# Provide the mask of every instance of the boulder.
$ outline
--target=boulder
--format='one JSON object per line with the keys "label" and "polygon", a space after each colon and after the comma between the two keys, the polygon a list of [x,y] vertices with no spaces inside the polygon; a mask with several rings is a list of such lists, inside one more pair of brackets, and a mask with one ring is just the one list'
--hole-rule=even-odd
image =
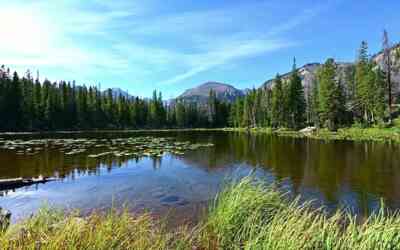
{"label": "boulder", "polygon": [[0,231],[4,231],[9,227],[10,223],[11,216],[11,212],[7,210],[0,207]]}
{"label": "boulder", "polygon": [[310,134],[314,133],[317,129],[316,127],[307,127],[303,129],[298,132],[305,134]]}

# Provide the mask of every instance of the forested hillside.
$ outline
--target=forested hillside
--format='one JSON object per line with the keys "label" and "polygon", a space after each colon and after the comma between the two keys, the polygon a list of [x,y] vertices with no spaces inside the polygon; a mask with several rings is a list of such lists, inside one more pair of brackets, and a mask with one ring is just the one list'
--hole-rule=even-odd
{"label": "forested hillside", "polygon": [[400,54],[399,46],[390,46],[388,40],[386,32],[384,35],[382,51],[373,56],[369,56],[367,41],[363,41],[358,52],[358,57],[354,63],[338,63],[332,58],[326,60],[325,64],[308,64],[298,69],[294,63],[292,72],[280,76],[279,73],[275,79],[267,81],[261,88],[250,92],[245,98],[237,100],[231,108],[231,123],[237,127],[254,127],[261,126],[282,127],[297,129],[307,126],[327,127],[332,130],[342,127],[356,125],[364,127],[376,125],[390,125],[393,119],[397,115],[398,109]]}
{"label": "forested hillside", "polygon": [[78,85],[73,82],[51,82],[47,79],[43,82],[33,78],[29,71],[22,77],[15,72],[14,73],[2,66],[0,70],[0,117],[0,131],[31,131],[54,130],[103,129],[134,129],[145,128],[222,127],[227,126],[229,104],[221,103],[212,93],[205,105],[200,105],[179,100],[173,105],[166,106],[162,99],[161,93],[154,91],[152,99],[145,99],[129,96],[119,91],[119,96],[112,88],[104,92],[93,86]]}

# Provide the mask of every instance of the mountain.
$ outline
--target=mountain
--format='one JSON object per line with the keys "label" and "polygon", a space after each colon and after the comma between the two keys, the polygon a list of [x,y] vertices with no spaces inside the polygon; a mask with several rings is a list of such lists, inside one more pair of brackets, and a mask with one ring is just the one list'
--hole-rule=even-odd
{"label": "mountain", "polygon": [[[316,79],[317,70],[323,65],[319,63],[309,63],[297,69],[302,80],[306,95],[311,88],[312,84]],[[340,62],[336,62],[337,66],[338,78],[344,81],[350,77],[352,72],[354,69],[355,65],[354,63]],[[392,71],[392,79],[395,84],[393,85],[397,87],[396,92],[400,92],[400,71]],[[383,67],[383,53],[382,51],[370,57],[379,67]],[[261,85],[261,88],[266,89],[271,89],[274,85],[274,79],[270,79],[265,82]],[[399,60],[394,59],[395,55],[395,51],[400,48],[400,43],[392,47],[392,56],[395,62],[400,64]],[[281,75],[283,81],[287,81],[289,79],[291,72]]]}
{"label": "mountain", "polygon": [[[297,69],[302,80],[303,86],[307,89],[312,83],[315,79],[317,70],[322,65],[319,63],[309,63]],[[275,80],[276,79],[270,79],[263,83],[261,87],[265,89],[269,89],[273,88]],[[282,80],[285,81],[289,80],[291,72],[289,72],[282,75],[281,76]]]}
{"label": "mountain", "polygon": [[113,99],[114,98],[119,98],[117,97],[122,96],[126,98],[132,98],[134,97],[127,92],[122,90],[123,89],[117,88],[110,88],[105,90],[104,89],[103,94],[108,94],[108,91],[111,90],[112,92]]}
{"label": "mountain", "polygon": [[[297,69],[299,75],[302,80],[302,84],[304,88],[304,91],[306,95],[311,91],[312,84],[316,81],[317,73],[318,69],[323,65],[319,63],[309,63]],[[355,64],[349,63],[336,62],[338,75],[342,79],[346,79],[351,73]],[[265,89],[271,89],[274,85],[275,79],[271,79],[263,83],[261,87]],[[292,72],[289,72],[281,75],[282,81],[288,81]]]}
{"label": "mountain", "polygon": [[232,102],[239,97],[244,96],[244,92],[228,84],[215,82],[207,82],[194,88],[186,90],[186,91],[176,99],[181,99],[187,101],[204,103],[208,101],[209,94],[211,90],[215,92],[218,99],[222,101]]}

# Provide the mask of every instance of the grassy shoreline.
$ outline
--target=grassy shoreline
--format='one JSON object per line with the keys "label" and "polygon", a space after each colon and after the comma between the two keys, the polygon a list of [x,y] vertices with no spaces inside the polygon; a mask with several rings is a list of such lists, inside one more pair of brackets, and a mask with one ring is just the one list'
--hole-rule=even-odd
{"label": "grassy shoreline", "polygon": [[261,133],[277,135],[278,136],[298,138],[309,138],[328,141],[361,141],[368,142],[395,143],[400,143],[400,128],[395,127],[391,128],[342,128],[335,132],[329,131],[325,129],[320,129],[313,132],[307,133],[303,133],[303,132],[284,129],[260,128],[253,128],[249,129],[241,128],[227,128],[223,129],[224,131],[239,132]]}
{"label": "grassy shoreline", "polygon": [[0,137],[18,136],[62,134],[69,135],[74,134],[97,133],[119,133],[123,134],[132,133],[182,132],[198,132],[217,131],[238,132],[270,134],[284,137],[301,138],[309,138],[328,141],[356,141],[390,143],[400,143],[400,126],[396,126],[391,128],[342,128],[335,132],[330,131],[326,129],[318,129],[312,132],[304,132],[291,130],[282,128],[280,129],[274,129],[269,127],[251,128],[199,128],[177,129],[151,129],[129,130],[97,130],[75,131],[52,131],[30,132],[0,132]]}
{"label": "grassy shoreline", "polygon": [[248,177],[239,182],[228,185],[216,198],[210,205],[208,215],[196,227],[191,228],[183,226],[174,230],[169,230],[160,222],[153,219],[150,214],[134,215],[125,212],[119,213],[114,211],[104,214],[93,214],[84,218],[80,218],[75,214],[65,215],[57,210],[43,208],[38,214],[24,222],[11,226],[6,232],[0,233],[0,244],[3,249],[211,249],[367,249],[400,249],[400,215],[396,213],[388,213],[382,209],[379,213],[372,215],[361,224],[356,222],[356,218],[344,212],[340,211],[330,217],[320,209],[311,208],[310,204],[300,204],[297,199],[293,201],[272,186],[266,186]]}

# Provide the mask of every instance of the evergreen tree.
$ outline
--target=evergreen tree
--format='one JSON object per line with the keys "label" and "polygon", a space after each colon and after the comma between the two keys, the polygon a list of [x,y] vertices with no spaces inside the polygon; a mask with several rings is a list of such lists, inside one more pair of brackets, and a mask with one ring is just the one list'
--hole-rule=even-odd
{"label": "evergreen tree", "polygon": [[178,127],[182,128],[186,126],[186,118],[185,120],[186,115],[185,108],[184,104],[182,100],[178,100],[176,104],[176,113],[175,111],[176,117],[176,122]]}
{"label": "evergreen tree", "polygon": [[8,93],[6,97],[6,107],[5,109],[8,114],[8,128],[12,131],[17,131],[23,129],[23,118],[22,114],[23,110],[23,96],[21,83],[17,72],[14,72],[13,76],[12,81],[8,81],[9,85]]}
{"label": "evergreen tree", "polygon": [[255,127],[254,108],[254,100],[255,92],[256,91],[252,90],[245,96],[243,105],[243,109],[242,126],[248,128]]}
{"label": "evergreen tree", "polygon": [[338,126],[342,124],[345,107],[344,108],[345,103],[343,89],[339,82],[336,78],[336,65],[333,59],[328,59],[324,65],[320,69],[318,73],[319,90],[318,91],[319,95],[318,102],[319,107],[318,111],[320,118],[321,124],[331,130],[336,130]]}
{"label": "evergreen tree", "polygon": [[358,58],[356,64],[355,74],[356,96],[358,114],[359,118],[363,119],[364,122],[369,123],[369,115],[368,110],[370,98],[371,94],[370,95],[371,82],[368,78],[368,73],[370,70],[369,60],[368,53],[368,47],[367,42],[363,41],[360,46]]}
{"label": "evergreen tree", "polygon": [[[373,76],[373,95],[371,98],[372,102],[372,106],[373,122],[381,122],[384,120],[385,116],[386,105],[385,104],[385,95],[387,83],[385,77],[385,73],[378,67],[373,67],[376,69],[371,72]],[[388,111],[390,113],[390,108]]]}
{"label": "evergreen tree", "polygon": [[210,89],[207,106],[208,116],[208,120],[209,126],[214,127],[216,124],[217,116],[217,108],[218,102],[215,91],[211,90]]}
{"label": "evergreen tree", "polygon": [[272,108],[271,106],[272,112],[272,125],[275,127],[281,127],[284,125],[285,117],[285,112],[284,107],[285,109],[285,104],[284,102],[285,100],[283,87],[282,80],[279,74],[278,73],[275,79],[274,84],[274,85],[272,89]]}
{"label": "evergreen tree", "polygon": [[289,121],[289,127],[295,129],[302,128],[300,127],[304,126],[305,119],[306,103],[304,93],[304,89],[302,85],[302,81],[300,77],[296,68],[296,62],[294,58],[293,69],[289,81],[288,104],[289,112],[290,116]]}
{"label": "evergreen tree", "polygon": [[242,123],[243,113],[243,98],[238,98],[233,104],[231,108],[230,115],[230,126],[237,127],[241,127]]}
{"label": "evergreen tree", "polygon": [[309,121],[310,123],[317,127],[320,127],[320,115],[319,111],[320,107],[319,96],[319,85],[316,79],[312,83],[311,88],[310,95],[308,99]]}

